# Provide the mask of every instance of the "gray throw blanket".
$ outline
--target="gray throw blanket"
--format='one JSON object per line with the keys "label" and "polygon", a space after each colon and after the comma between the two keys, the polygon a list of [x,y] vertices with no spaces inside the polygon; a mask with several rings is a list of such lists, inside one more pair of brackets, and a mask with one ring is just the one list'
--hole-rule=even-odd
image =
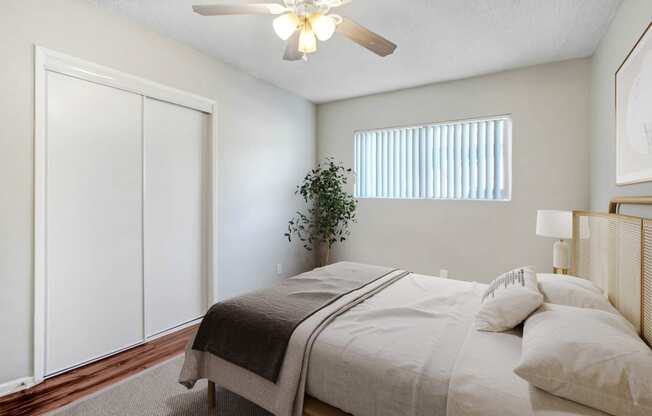
{"label": "gray throw blanket", "polygon": [[215,304],[207,313],[201,324],[191,349],[210,353],[275,383],[279,376],[290,338],[297,326],[318,311],[350,293],[371,284],[393,272],[394,269],[356,265],[349,262],[334,267],[319,269],[286,279],[274,286]]}

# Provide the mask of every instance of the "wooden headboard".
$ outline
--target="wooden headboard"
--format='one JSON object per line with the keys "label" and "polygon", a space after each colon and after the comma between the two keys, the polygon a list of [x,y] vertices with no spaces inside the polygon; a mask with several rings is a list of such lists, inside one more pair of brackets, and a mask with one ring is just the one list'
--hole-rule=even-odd
{"label": "wooden headboard", "polygon": [[648,344],[652,344],[652,220],[640,217],[618,214],[618,208],[623,204],[652,205],[652,197],[616,198],[610,204],[610,213],[603,213],[584,211],[573,211],[573,232],[572,249],[573,253],[572,274],[590,280],[602,289],[611,302],[639,331],[642,337]]}

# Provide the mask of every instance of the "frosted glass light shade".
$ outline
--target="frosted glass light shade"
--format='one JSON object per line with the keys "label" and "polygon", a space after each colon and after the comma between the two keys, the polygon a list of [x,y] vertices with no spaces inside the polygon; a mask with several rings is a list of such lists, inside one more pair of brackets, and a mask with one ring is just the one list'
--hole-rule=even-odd
{"label": "frosted glass light shade", "polygon": [[336,25],[335,20],[331,17],[320,14],[316,14],[310,17],[310,21],[312,29],[316,36],[320,41],[326,41],[330,39],[334,34],[336,29]]}
{"label": "frosted glass light shade", "polygon": [[273,27],[275,32],[282,40],[286,40],[290,38],[300,24],[300,19],[293,13],[288,13],[277,17],[273,21]]}
{"label": "frosted glass light shade", "polygon": [[539,236],[561,239],[572,239],[572,211],[544,210],[539,210],[537,213],[537,219],[536,234]]}
{"label": "frosted glass light shade", "polygon": [[312,53],[317,50],[316,39],[315,34],[308,28],[304,28],[301,33],[299,41],[299,51],[305,54],[308,53]]}

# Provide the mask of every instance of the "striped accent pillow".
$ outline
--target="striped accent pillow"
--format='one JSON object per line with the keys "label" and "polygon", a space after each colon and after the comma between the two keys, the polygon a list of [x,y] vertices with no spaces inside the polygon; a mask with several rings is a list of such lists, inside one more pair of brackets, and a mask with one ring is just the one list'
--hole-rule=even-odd
{"label": "striped accent pillow", "polygon": [[475,326],[478,330],[499,332],[511,329],[523,322],[530,314],[543,304],[543,296],[539,290],[536,274],[532,267],[527,266],[512,270],[501,275],[492,281],[483,295],[480,309],[476,316]]}

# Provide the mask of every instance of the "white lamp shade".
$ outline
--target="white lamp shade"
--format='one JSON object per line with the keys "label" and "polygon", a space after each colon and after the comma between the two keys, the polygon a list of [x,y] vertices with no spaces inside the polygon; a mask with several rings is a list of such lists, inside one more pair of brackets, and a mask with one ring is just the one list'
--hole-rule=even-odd
{"label": "white lamp shade", "polygon": [[537,219],[536,234],[540,236],[562,239],[572,239],[572,211],[544,210],[538,210],[537,215]]}

